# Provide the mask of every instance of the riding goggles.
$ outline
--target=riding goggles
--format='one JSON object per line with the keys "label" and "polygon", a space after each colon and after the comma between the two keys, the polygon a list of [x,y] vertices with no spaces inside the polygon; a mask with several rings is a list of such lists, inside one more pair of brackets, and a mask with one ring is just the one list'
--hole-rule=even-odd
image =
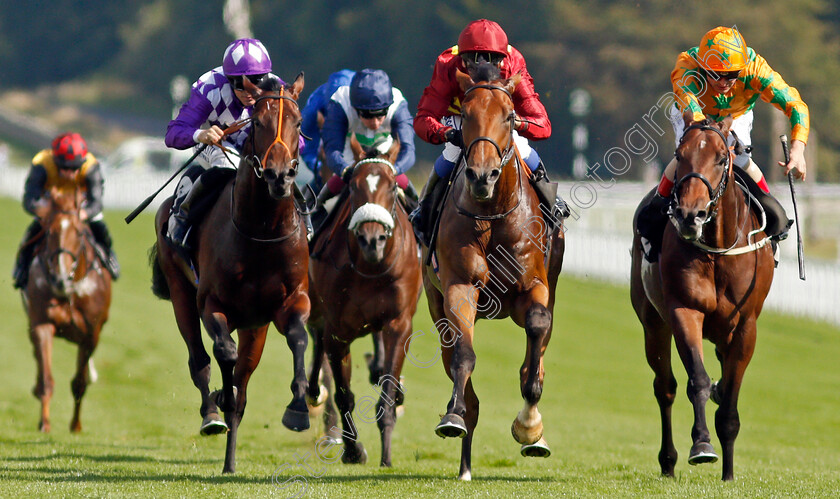
{"label": "riding goggles", "polygon": [[380,117],[386,116],[388,112],[388,108],[368,110],[364,109],[357,109],[357,112],[360,117],[364,119],[372,119]]}
{"label": "riding goggles", "polygon": [[717,72],[706,70],[704,70],[706,77],[712,80],[723,81],[733,81],[737,79],[740,75],[741,71]]}
{"label": "riding goggles", "polygon": [[227,78],[234,90],[244,90],[243,76],[247,77],[250,82],[254,85],[259,85],[267,75],[267,73],[263,73],[264,74],[245,75],[227,76]]}
{"label": "riding goggles", "polygon": [[461,54],[462,59],[467,65],[476,66],[482,62],[486,62],[496,66],[500,64],[505,55],[491,52],[466,52]]}

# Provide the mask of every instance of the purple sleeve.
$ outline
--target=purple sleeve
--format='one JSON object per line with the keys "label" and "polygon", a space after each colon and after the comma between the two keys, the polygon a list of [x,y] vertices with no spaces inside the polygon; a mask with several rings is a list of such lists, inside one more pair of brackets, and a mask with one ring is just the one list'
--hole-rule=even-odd
{"label": "purple sleeve", "polygon": [[196,144],[192,135],[205,123],[212,110],[212,106],[209,101],[193,87],[189,100],[182,105],[179,111],[178,116],[169,123],[165,137],[165,144],[169,147],[177,149],[188,149]]}

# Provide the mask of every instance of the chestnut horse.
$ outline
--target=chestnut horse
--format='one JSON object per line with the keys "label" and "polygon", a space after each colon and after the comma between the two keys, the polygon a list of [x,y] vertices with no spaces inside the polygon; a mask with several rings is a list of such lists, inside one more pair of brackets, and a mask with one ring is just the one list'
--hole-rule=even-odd
{"label": "chestnut horse", "polygon": [[[631,296],[633,306],[644,328],[647,360],[654,373],[654,392],[660,409],[662,437],[659,459],[662,475],[673,476],[677,455],[671,431],[671,407],[675,398],[677,384],[671,366],[671,336],[688,375],[688,397],[694,407],[693,441],[688,460],[689,464],[715,462],[718,458],[711,443],[704,407],[710,397],[719,404],[715,417],[715,427],[723,449],[722,480],[733,480],[734,442],[740,427],[737,403],[743,376],[754,350],[756,339],[756,322],[770,288],[774,270],[773,254],[763,229],[764,223],[749,207],[754,201],[734,180],[731,154],[726,143],[732,120],[728,118],[720,123],[706,121],[694,123],[687,120],[685,132],[675,153],[678,163],[669,215],[672,223],[665,230],[659,262],[652,264],[643,258],[639,234],[635,236],[632,251]],[[721,367],[721,379],[712,385],[703,363],[702,338],[712,341]]]}
{"label": "chestnut horse", "polygon": [[75,407],[70,429],[73,433],[81,431],[80,411],[82,399],[89,383],[95,375],[92,364],[92,354],[97,346],[102,328],[108,318],[111,296],[111,274],[104,269],[95,252],[95,240],[89,226],[79,218],[84,196],[81,190],[66,192],[53,188],[50,192],[51,207],[49,213],[43,220],[43,230],[47,233],[36,249],[27,286],[22,292],[23,302],[28,315],[30,336],[38,366],[36,381],[33,393],[41,402],[40,431],[50,432],[50,405],[54,384],[51,370],[53,338],[58,336],[78,345],[76,372],[71,384]]}
{"label": "chestnut horse", "polygon": [[353,137],[351,144],[356,160],[348,186],[349,192],[342,204],[337,205],[333,225],[325,228],[315,246],[318,257],[313,257],[310,268],[312,315],[308,325],[313,335],[313,365],[310,376],[308,397],[312,405],[320,402],[318,376],[325,351],[335,382],[335,400],[343,420],[343,463],[366,463],[367,454],[358,437],[352,415],[356,401],[350,389],[351,367],[350,344],[357,338],[372,333],[376,353],[371,363],[370,381],[382,390],[376,410],[367,405],[375,416],[380,431],[382,448],[380,466],[391,466],[391,438],[396,421],[396,407],[403,403],[403,389],[399,381],[404,360],[406,343],[412,332],[412,322],[421,290],[421,274],[415,237],[399,195],[394,164],[399,150],[399,143],[395,141],[387,155],[371,152],[366,154]]}
{"label": "chestnut horse", "polygon": [[[269,79],[253,107],[249,137],[243,148],[240,164],[234,180],[225,187],[212,209],[194,230],[198,230],[192,265],[179,256],[165,240],[171,197],[158,210],[155,225],[157,240],[152,252],[153,290],[157,296],[172,301],[178,327],[188,347],[190,374],[201,395],[202,435],[229,431],[223,473],[234,472],[237,429],[244,413],[248,381],[261,357],[269,324],[273,323],[286,338],[293,355],[294,377],[291,387],[293,398],[281,420],[288,429],[303,431],[309,427],[305,395],[307,384],[304,367],[307,336],[304,324],[309,315],[308,280],[308,244],[302,218],[295,205],[293,192],[298,163],[300,112],[296,101],[304,85],[303,73],[292,84],[284,87]],[[222,388],[220,393],[209,391],[210,359],[202,344],[199,318],[213,342],[213,353],[221,370]],[[239,349],[230,334],[238,330]],[[218,416],[218,408],[224,412],[225,421]]]}
{"label": "chestnut horse", "polygon": [[[527,342],[525,359],[520,369],[520,388],[525,405],[515,419],[511,429],[523,455],[545,457],[551,453],[543,437],[543,427],[537,406],[543,387],[543,355],[551,336],[556,282],[561,269],[565,244],[562,230],[543,218],[536,193],[530,185],[528,169],[519,156],[514,143],[515,114],[512,95],[522,75],[503,80],[479,75],[477,83],[460,71],[456,76],[465,93],[461,108],[464,155],[455,173],[441,213],[435,258],[425,268],[423,279],[431,314],[440,335],[445,372],[453,381],[453,391],[446,412],[435,431],[438,436],[463,438],[459,479],[471,480],[471,444],[479,413],[479,405],[470,377],[476,361],[473,345],[474,322],[478,318],[496,319],[510,316],[517,325],[524,328]],[[433,267],[435,260],[440,267],[437,276]],[[425,248],[423,262],[429,262]]]}

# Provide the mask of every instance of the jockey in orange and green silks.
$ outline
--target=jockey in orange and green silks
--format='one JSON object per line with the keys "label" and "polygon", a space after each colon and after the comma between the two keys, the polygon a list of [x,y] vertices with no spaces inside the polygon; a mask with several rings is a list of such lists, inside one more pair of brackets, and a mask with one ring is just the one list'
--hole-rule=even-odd
{"label": "jockey in orange and green silks", "polygon": [[[750,147],[753,116],[752,110],[759,99],[771,104],[783,112],[790,119],[792,142],[790,162],[785,166],[785,175],[792,169],[796,177],[804,179],[806,172],[804,153],[809,131],[809,111],[798,91],[787,84],[780,74],[774,71],[763,57],[747,46],[741,33],[735,28],[717,27],[706,33],[701,40],[699,45],[679,54],[671,76],[673,91],[677,99],[671,114],[677,143],[682,135],[684,124],[682,115],[690,111],[695,121],[709,117],[718,121],[729,115],[734,118],[732,129],[744,146]],[[765,192],[769,192],[764,176],[750,158],[749,153],[745,152],[735,159],[735,164],[746,171]],[[676,163],[672,161],[667,167],[659,189],[659,194],[665,197],[670,195]]]}

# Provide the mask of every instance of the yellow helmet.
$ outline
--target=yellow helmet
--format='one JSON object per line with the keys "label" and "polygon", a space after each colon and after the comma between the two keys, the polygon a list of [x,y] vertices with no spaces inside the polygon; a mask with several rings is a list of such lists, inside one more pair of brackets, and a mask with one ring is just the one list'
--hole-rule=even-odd
{"label": "yellow helmet", "polygon": [[748,61],[747,46],[740,32],[735,28],[728,28],[720,26],[709,31],[702,38],[698,48],[698,62],[703,69],[716,72],[724,72],[739,71],[745,68]]}

